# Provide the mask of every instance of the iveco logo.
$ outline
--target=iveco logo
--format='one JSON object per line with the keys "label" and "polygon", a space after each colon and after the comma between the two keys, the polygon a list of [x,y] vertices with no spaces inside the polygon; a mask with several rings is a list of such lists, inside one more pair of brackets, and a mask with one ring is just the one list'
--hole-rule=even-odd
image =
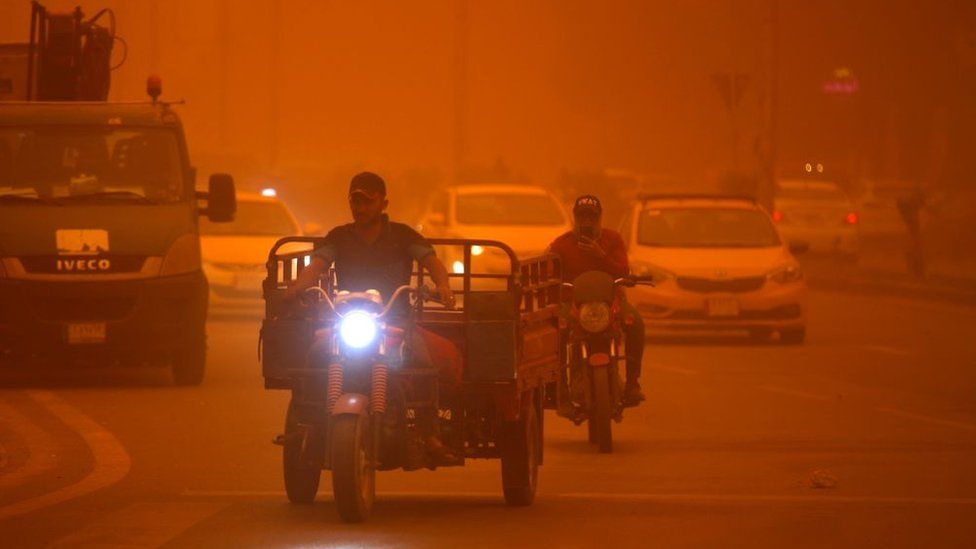
{"label": "iveco logo", "polygon": [[111,269],[111,263],[109,259],[87,259],[79,258],[77,259],[60,259],[56,260],[56,269],[60,272],[100,271],[106,271]]}

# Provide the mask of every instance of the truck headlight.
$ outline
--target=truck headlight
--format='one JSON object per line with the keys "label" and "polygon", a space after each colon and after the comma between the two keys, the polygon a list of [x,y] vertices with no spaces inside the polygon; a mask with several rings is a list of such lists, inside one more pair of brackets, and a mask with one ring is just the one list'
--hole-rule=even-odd
{"label": "truck headlight", "polygon": [[163,259],[160,276],[168,276],[188,273],[197,271],[201,269],[201,254],[199,238],[196,234],[188,233],[177,238],[170,247]]}
{"label": "truck headlight", "polygon": [[800,268],[794,265],[789,265],[771,272],[768,276],[769,279],[781,284],[797,282],[803,279],[803,274]]}
{"label": "truck headlight", "polygon": [[341,319],[339,329],[340,336],[343,342],[350,347],[356,349],[361,349],[371,344],[377,338],[378,328],[376,318],[368,313],[361,311],[355,311],[346,315]]}
{"label": "truck headlight", "polygon": [[583,329],[589,332],[596,333],[605,331],[610,323],[610,308],[605,302],[589,302],[583,304],[579,310],[579,322]]}

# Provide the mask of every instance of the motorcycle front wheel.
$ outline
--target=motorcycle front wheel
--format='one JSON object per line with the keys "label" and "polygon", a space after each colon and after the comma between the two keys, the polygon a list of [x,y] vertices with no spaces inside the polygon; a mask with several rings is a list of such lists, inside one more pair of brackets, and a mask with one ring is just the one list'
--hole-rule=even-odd
{"label": "motorcycle front wheel", "polygon": [[373,438],[369,436],[369,418],[362,415],[342,415],[337,417],[332,426],[331,435],[331,464],[333,491],[336,504],[340,518],[345,522],[361,522],[367,519],[371,511],[375,498],[375,472],[370,442]]}
{"label": "motorcycle front wheel", "polygon": [[592,393],[591,408],[588,421],[588,428],[591,442],[597,445],[600,453],[611,453],[613,445],[612,424],[611,387],[609,377],[611,372],[610,368],[594,368],[591,373]]}

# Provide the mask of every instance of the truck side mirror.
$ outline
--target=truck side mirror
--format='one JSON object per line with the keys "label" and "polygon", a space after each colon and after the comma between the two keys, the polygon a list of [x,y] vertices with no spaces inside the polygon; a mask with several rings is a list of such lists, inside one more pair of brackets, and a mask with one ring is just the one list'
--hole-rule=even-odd
{"label": "truck side mirror", "polygon": [[805,253],[809,250],[810,246],[809,242],[801,241],[794,241],[790,242],[788,247],[791,254],[795,255],[799,255]]}
{"label": "truck side mirror", "polygon": [[236,211],[236,195],[234,182],[232,176],[228,174],[211,174],[209,181],[209,188],[206,194],[207,204],[206,208],[202,209],[200,213],[206,215],[212,222],[228,222],[233,221]]}

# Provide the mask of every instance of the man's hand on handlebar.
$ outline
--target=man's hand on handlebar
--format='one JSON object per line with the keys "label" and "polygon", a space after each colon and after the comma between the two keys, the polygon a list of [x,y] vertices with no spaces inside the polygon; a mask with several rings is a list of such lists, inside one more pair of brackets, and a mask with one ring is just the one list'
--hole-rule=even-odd
{"label": "man's hand on handlebar", "polygon": [[438,296],[438,300],[448,309],[454,309],[456,306],[456,299],[452,290],[448,285],[439,285],[436,291]]}

